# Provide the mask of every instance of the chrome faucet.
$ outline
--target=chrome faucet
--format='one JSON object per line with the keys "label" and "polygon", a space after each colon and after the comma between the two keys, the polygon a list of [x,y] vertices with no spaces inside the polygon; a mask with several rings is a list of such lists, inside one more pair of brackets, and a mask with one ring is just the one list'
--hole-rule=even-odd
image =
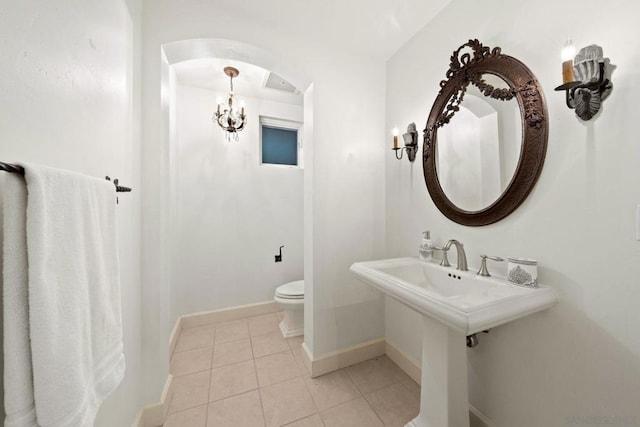
{"label": "chrome faucet", "polygon": [[443,249],[445,256],[446,260],[446,251],[448,251],[453,244],[456,248],[457,256],[457,270],[468,271],[468,267],[467,262],[466,255],[463,244],[458,241],[454,239],[450,239],[444,246]]}

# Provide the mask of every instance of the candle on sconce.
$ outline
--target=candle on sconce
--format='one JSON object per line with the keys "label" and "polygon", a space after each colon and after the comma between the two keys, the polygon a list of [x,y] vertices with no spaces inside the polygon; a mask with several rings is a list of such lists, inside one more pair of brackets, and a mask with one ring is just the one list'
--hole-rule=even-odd
{"label": "candle on sconce", "polygon": [[396,127],[394,127],[392,131],[393,137],[393,149],[397,150],[398,148],[398,141],[399,129]]}
{"label": "candle on sconce", "polygon": [[562,68],[563,84],[570,83],[574,81],[573,65],[573,60],[575,56],[575,46],[572,40],[568,39],[565,43],[561,53],[562,63]]}
{"label": "candle on sconce", "polygon": [[245,105],[246,105],[244,100],[242,100],[241,102],[240,100],[241,114],[244,115],[245,113]]}

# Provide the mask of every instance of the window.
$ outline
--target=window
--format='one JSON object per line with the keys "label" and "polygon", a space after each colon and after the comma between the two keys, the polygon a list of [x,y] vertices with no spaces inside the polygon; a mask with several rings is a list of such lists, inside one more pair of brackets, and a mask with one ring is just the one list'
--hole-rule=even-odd
{"label": "window", "polygon": [[302,166],[300,137],[301,123],[290,121],[264,117],[260,117],[261,135],[261,164],[281,165],[290,166]]}
{"label": "window", "polygon": [[290,165],[298,165],[297,156],[298,152],[297,147],[297,130],[275,128],[262,125],[262,163]]}

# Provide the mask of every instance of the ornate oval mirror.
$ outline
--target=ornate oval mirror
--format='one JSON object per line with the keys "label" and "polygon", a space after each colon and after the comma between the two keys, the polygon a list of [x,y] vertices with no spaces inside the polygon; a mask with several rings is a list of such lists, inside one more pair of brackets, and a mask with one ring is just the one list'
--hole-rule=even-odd
{"label": "ornate oval mirror", "polygon": [[523,63],[512,57],[502,54],[500,48],[491,49],[482,45],[478,40],[471,40],[452,53],[450,66],[430,113],[424,135],[423,155],[424,175],[428,190],[435,204],[444,215],[457,223],[473,226],[487,225],[506,217],[522,203],[535,185],[543,166],[548,136],[547,111],[543,93],[537,79]]}

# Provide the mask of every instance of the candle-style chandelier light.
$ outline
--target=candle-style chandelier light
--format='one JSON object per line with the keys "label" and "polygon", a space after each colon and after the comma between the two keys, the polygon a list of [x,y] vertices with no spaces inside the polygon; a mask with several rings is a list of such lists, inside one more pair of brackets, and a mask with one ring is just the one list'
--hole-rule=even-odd
{"label": "candle-style chandelier light", "polygon": [[246,119],[244,103],[240,101],[240,109],[237,108],[233,85],[233,79],[239,75],[238,69],[231,67],[225,67],[224,72],[230,79],[230,90],[226,103],[221,100],[218,101],[216,111],[212,120],[216,122],[226,133],[226,138],[229,142],[232,137],[235,141],[239,141],[238,132],[244,129],[246,123]]}

